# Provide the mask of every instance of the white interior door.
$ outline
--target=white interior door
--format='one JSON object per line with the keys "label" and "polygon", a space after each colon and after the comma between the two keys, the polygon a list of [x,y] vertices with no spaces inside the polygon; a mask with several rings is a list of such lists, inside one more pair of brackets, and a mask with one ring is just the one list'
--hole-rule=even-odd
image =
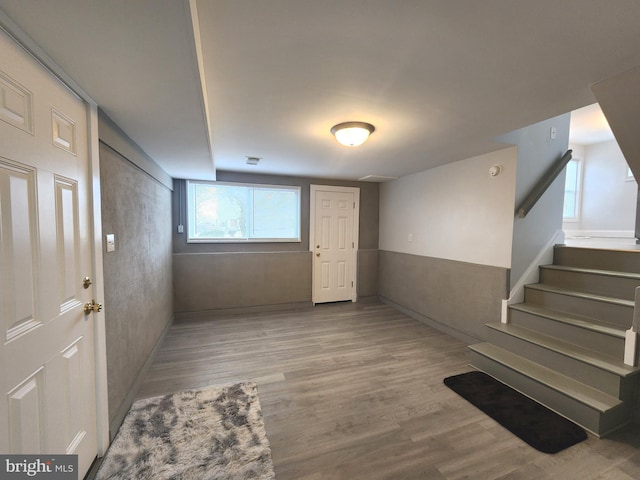
{"label": "white interior door", "polygon": [[88,106],[0,30],[0,310],[1,318],[0,361],[0,452],[34,454],[78,454],[80,479],[97,454],[94,324],[90,315],[83,313],[84,303],[92,301],[92,289],[83,285],[83,277],[92,278],[90,196],[88,180]]}
{"label": "white interior door", "polygon": [[313,303],[321,303],[349,300],[356,301],[356,262],[359,201],[359,189],[355,188],[311,185],[310,243],[313,254],[313,288],[312,299]]}

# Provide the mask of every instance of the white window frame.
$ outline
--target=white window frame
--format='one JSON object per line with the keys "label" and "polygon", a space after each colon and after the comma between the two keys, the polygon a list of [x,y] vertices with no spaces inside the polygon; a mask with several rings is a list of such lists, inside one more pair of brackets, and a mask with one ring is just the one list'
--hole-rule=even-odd
{"label": "white window frame", "polygon": [[627,172],[626,176],[625,181],[635,181],[635,178],[632,171],[630,167],[627,167]]}
{"label": "white window frame", "polygon": [[563,222],[572,223],[576,223],[580,222],[581,216],[581,204],[583,180],[583,168],[584,164],[582,158],[573,157],[570,161],[576,162],[577,166],[576,194],[574,216],[572,217],[563,217]]}
{"label": "white window frame", "polygon": [[[301,243],[301,186],[261,184],[244,183],[224,182],[214,182],[195,180],[186,180],[186,186],[187,226],[187,243],[287,243]],[[265,237],[255,238],[247,238],[243,237],[235,238],[202,238],[192,237],[191,223],[193,219],[192,203],[190,197],[191,185],[195,184],[204,185],[243,187],[254,190],[271,190],[276,189],[296,192],[297,197],[296,224],[297,236],[288,238],[269,238]]]}

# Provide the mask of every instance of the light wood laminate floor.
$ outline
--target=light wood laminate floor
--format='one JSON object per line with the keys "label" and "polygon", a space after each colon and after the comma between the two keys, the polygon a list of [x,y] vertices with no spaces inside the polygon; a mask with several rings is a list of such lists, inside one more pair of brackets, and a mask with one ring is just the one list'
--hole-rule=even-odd
{"label": "light wood laminate floor", "polygon": [[203,386],[250,380],[257,384],[276,474],[278,480],[359,479],[504,479],[569,480],[606,479],[627,480],[640,479],[640,427],[629,428],[604,440],[593,438],[555,455],[542,454],[528,446],[443,385],[443,377],[469,371],[467,345],[378,302],[322,305],[306,310],[220,317],[175,323],[170,329],[142,385],[138,398]]}

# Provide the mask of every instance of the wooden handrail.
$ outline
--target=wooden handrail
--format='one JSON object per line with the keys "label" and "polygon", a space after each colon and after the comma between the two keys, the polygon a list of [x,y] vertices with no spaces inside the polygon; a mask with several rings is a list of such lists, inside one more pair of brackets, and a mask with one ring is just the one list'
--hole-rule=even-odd
{"label": "wooden handrail", "polygon": [[525,199],[516,210],[516,212],[520,218],[524,218],[542,196],[551,184],[563,170],[572,157],[572,150],[568,150],[561,158],[554,163],[538,182]]}

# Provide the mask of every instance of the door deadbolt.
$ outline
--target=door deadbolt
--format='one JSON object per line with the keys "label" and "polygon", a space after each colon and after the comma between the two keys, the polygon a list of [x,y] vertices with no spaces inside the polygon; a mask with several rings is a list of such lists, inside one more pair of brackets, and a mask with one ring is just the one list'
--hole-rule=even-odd
{"label": "door deadbolt", "polygon": [[95,304],[95,300],[91,300],[93,301],[84,305],[84,311],[85,315],[87,315],[93,312],[97,313],[102,311],[102,304],[96,303]]}
{"label": "door deadbolt", "polygon": [[92,282],[90,278],[90,277],[86,276],[88,277],[84,277],[82,282],[83,286],[84,289],[88,289],[91,284],[92,286]]}

